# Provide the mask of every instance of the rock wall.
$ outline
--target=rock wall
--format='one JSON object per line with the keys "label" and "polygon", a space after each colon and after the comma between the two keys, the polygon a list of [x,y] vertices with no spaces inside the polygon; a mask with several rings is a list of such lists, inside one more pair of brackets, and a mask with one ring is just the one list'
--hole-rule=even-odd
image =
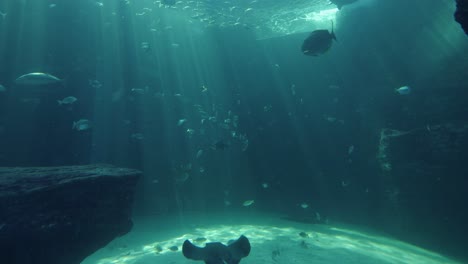
{"label": "rock wall", "polygon": [[27,264],[31,263],[66,264],[78,264],[86,257],[105,245],[113,239],[130,231],[132,227],[131,212],[135,187],[141,172],[136,170],[119,168],[108,165],[88,165],[86,166],[51,167],[6,167],[0,168],[0,257],[3,263]]}
{"label": "rock wall", "polygon": [[456,0],[457,6],[457,7],[454,17],[455,15],[455,20],[461,25],[467,35],[468,33],[468,0]]}

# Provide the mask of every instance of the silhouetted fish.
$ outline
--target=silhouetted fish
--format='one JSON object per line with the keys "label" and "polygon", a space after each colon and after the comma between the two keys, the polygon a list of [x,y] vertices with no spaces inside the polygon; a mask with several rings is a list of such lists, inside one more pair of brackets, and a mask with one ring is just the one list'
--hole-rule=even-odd
{"label": "silhouetted fish", "polygon": [[333,26],[333,21],[332,23],[332,31],[330,32],[327,30],[316,30],[311,33],[304,41],[301,48],[303,54],[310,56],[316,56],[322,54],[326,52],[331,48],[333,39],[336,41],[336,37],[334,33]]}
{"label": "silhouetted fish", "polygon": [[249,241],[243,234],[240,238],[235,241],[227,246],[219,242],[207,243],[204,248],[198,247],[192,244],[189,240],[185,240],[182,251],[184,256],[189,259],[194,260],[201,260],[208,264],[238,264],[241,259],[249,255],[251,247]]}

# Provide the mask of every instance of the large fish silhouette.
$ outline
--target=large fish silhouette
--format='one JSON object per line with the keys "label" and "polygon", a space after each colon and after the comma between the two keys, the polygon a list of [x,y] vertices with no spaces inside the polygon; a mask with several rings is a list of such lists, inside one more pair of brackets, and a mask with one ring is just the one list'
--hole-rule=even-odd
{"label": "large fish silhouette", "polygon": [[331,48],[333,40],[337,41],[333,28],[333,20],[332,23],[332,29],[330,33],[327,29],[316,30],[311,32],[309,36],[305,39],[302,45],[301,49],[304,55],[313,56],[317,56],[326,52]]}

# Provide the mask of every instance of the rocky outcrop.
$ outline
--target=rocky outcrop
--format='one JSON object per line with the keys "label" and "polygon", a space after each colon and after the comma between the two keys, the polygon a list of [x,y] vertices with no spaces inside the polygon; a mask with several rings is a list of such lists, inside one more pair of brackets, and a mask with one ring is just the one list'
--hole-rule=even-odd
{"label": "rocky outcrop", "polygon": [[468,185],[466,178],[468,174],[468,122],[464,120],[454,120],[436,124],[431,124],[410,130],[400,131],[386,128],[381,130],[379,151],[377,157],[381,167],[379,181],[382,185],[380,205],[381,211],[380,228],[404,240],[429,248],[439,245],[445,245],[434,249],[449,251],[453,254],[466,258],[466,250],[463,246],[466,242],[468,215],[465,210],[459,210],[466,207],[466,192]]}
{"label": "rocky outcrop", "polygon": [[135,187],[141,172],[136,170],[119,168],[108,165],[87,165],[87,166],[12,168],[0,168],[0,257],[3,263],[28,264],[65,264],[78,264],[86,257],[105,245],[116,237],[127,233],[132,228],[131,211]]}
{"label": "rocky outcrop", "polygon": [[456,0],[457,6],[457,7],[454,17],[455,15],[455,20],[461,25],[467,35],[468,33],[468,0]]}

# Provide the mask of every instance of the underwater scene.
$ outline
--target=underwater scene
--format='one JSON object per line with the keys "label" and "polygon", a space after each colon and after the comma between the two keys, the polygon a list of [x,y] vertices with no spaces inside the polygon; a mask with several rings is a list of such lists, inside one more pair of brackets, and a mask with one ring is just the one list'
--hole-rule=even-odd
{"label": "underwater scene", "polygon": [[0,13],[0,263],[17,264],[311,264],[315,263],[404,264],[468,264],[468,81],[468,0],[53,0],[1,0]]}

